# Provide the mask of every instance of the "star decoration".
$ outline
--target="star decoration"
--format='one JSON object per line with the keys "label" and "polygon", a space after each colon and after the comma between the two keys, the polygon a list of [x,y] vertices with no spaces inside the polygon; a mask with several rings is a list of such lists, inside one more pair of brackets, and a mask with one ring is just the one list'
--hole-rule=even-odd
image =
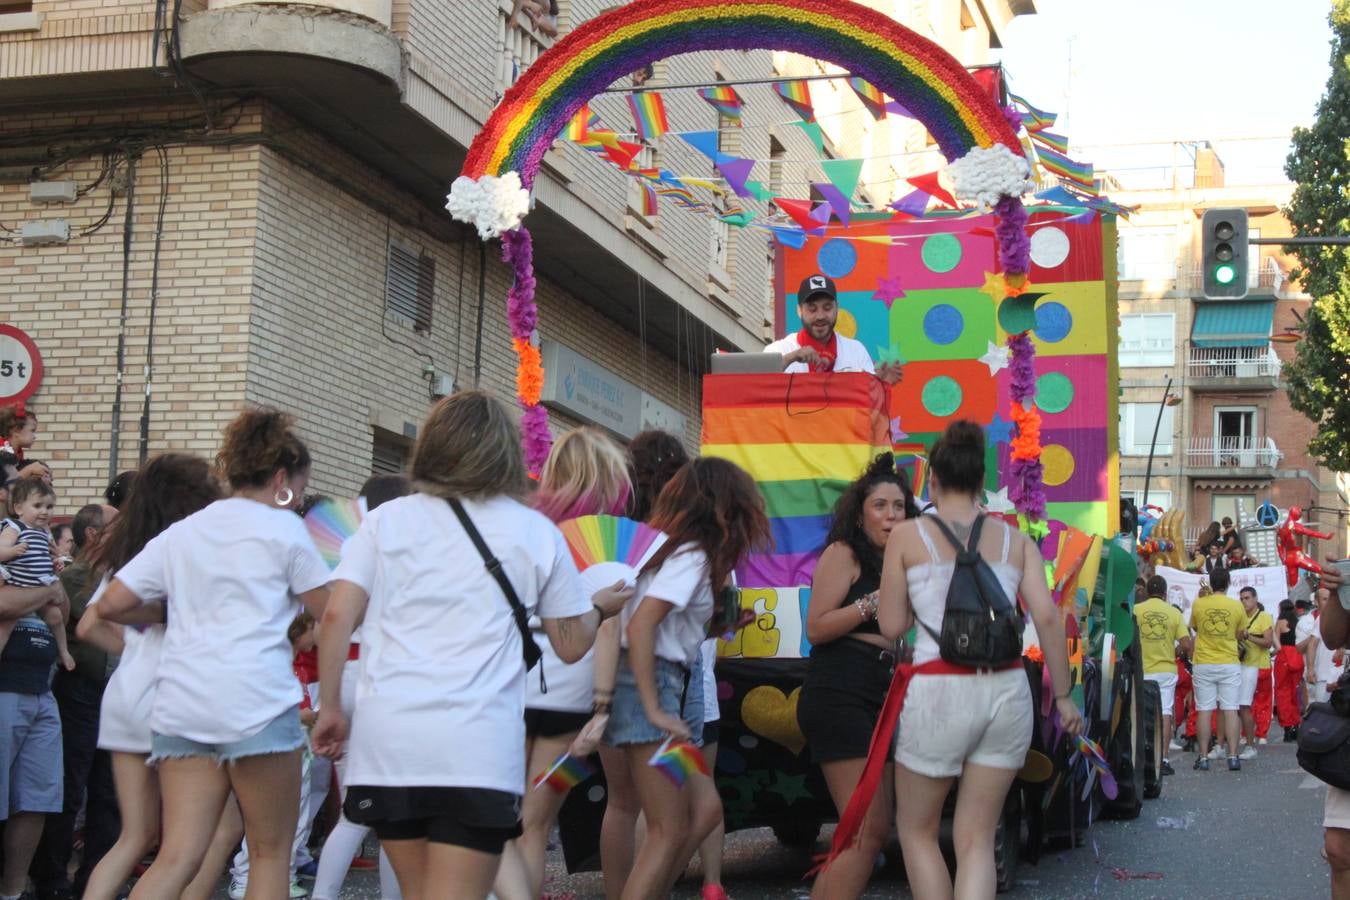
{"label": "star decoration", "polygon": [[900,285],[901,279],[899,275],[889,278],[879,278],[877,282],[877,290],[872,294],[872,299],[882,301],[889,311],[894,300],[906,296]]}
{"label": "star decoration", "polygon": [[907,361],[903,356],[897,344],[892,344],[888,347],[883,347],[879,346],[875,347],[876,353],[876,361],[881,364],[887,364],[904,365]]}
{"label": "star decoration", "polygon": [[992,420],[984,429],[986,436],[990,443],[1010,443],[1014,424],[1015,423],[1002,419],[996,411]]}
{"label": "star decoration", "polygon": [[980,362],[988,366],[991,377],[999,371],[1009,366],[1009,347],[997,345],[991,341],[987,341],[988,349],[986,353],[979,358]]}
{"label": "star decoration", "polygon": [[992,493],[986,492],[985,507],[988,512],[995,513],[1001,513],[1012,512],[1014,509],[1014,505],[1008,497],[1008,487],[1002,487]]}
{"label": "star decoration", "polygon": [[890,420],[890,436],[893,444],[897,444],[906,440],[909,436],[901,427],[901,420],[898,416]]}
{"label": "star decoration", "polygon": [[768,788],[768,792],[779,794],[789,806],[796,800],[808,798],[812,795],[806,788],[806,775],[789,776],[779,773],[773,786]]}
{"label": "star decoration", "polygon": [[983,286],[978,290],[982,293],[988,295],[994,304],[998,304],[1007,294],[1006,286],[1001,275],[985,271],[984,276],[985,280]]}

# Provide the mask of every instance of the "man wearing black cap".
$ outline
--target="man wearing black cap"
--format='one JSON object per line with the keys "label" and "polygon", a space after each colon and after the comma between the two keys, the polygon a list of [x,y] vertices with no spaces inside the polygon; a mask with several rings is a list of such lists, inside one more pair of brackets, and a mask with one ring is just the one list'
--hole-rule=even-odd
{"label": "man wearing black cap", "polygon": [[769,345],[765,351],[784,355],[785,373],[823,372],[865,372],[874,374],[891,385],[901,379],[900,365],[885,362],[878,371],[863,343],[835,333],[838,314],[837,292],[834,280],[818,272],[802,279],[797,296],[799,317],[803,324],[801,330]]}

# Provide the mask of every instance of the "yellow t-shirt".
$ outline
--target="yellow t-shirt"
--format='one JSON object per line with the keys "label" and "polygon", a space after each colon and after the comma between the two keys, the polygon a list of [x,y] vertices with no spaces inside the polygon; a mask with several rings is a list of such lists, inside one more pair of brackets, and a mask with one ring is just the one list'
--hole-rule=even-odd
{"label": "yellow t-shirt", "polygon": [[[1251,634],[1259,635],[1273,628],[1273,618],[1262,608],[1253,619],[1252,614],[1244,612],[1242,626]],[[1243,665],[1264,670],[1271,667],[1270,653],[1269,648],[1263,648],[1248,642],[1246,654],[1242,661]]]}
{"label": "yellow t-shirt", "polygon": [[1196,599],[1191,612],[1191,628],[1196,634],[1194,653],[1192,659],[1195,664],[1238,664],[1237,631],[1247,623],[1248,617],[1239,601],[1225,595],[1212,594]]}
{"label": "yellow t-shirt", "polygon": [[1133,614],[1139,629],[1145,674],[1166,673],[1177,674],[1175,643],[1187,635],[1180,611],[1160,598],[1153,597],[1134,606]]}

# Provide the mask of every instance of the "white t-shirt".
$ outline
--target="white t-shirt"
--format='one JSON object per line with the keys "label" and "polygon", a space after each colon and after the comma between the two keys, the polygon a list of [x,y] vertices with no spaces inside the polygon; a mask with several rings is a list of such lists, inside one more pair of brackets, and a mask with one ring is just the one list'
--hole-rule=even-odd
{"label": "white t-shirt", "polygon": [[[155,677],[161,658],[165,627],[159,624],[144,626],[124,626],[123,631],[124,647],[116,667],[106,685],[101,704],[97,745],[101,750],[132,753],[150,753],[152,736],[150,718],[153,707]],[[96,605],[104,594],[110,579],[106,574],[89,602],[88,607]]]}
{"label": "white t-shirt", "polygon": [[[870,355],[861,342],[836,333],[836,349],[837,355],[833,372],[860,372],[875,373],[874,365]],[[787,354],[800,348],[798,333],[794,332],[781,339],[770,344],[765,348],[765,352]],[[810,371],[810,367],[804,362],[794,362],[784,369],[785,373],[805,373]]]}
{"label": "white t-shirt", "polygon": [[714,609],[714,599],[706,555],[692,543],[676,550],[657,571],[644,574],[637,583],[635,596],[626,603],[621,613],[621,642],[624,649],[628,647],[627,629],[634,613],[647,596],[666,601],[674,607],[658,626],[655,648],[655,656],[689,668],[693,667],[700,646],[706,638],[707,625]]}
{"label": "white t-shirt", "polygon": [[[523,793],[525,786],[524,696],[526,678],[537,678],[537,670],[525,672],[520,637],[507,600],[445,500],[421,493],[389,501],[370,513],[349,543],[333,579],[350,581],[368,593],[369,601],[362,627],[361,665],[347,758],[347,782],[352,785],[467,787]],[[498,560],[525,610],[549,619],[582,615],[592,608],[561,533],[545,516],[510,498],[497,497],[484,501],[463,501],[466,512]]]}
{"label": "white t-shirt", "polygon": [[1318,631],[1317,626],[1317,618],[1310,612],[1309,612],[1298,618],[1295,631],[1295,645],[1302,644],[1304,640],[1313,636]]}
{"label": "white t-shirt", "polygon": [[281,714],[301,703],[301,687],[293,672],[287,631],[299,608],[294,596],[324,586],[331,576],[299,516],[290,511],[243,498],[228,498],[215,502],[164,530],[114,576],[143,602],[165,601],[167,621],[150,722],[153,732],[210,744],[230,744],[253,736]]}
{"label": "white t-shirt", "polygon": [[[540,662],[547,687],[546,693],[541,690],[538,668],[531,670],[525,681],[525,708],[569,712],[589,713],[592,707],[594,686],[594,648],[574,664],[566,664],[558,657],[547,637],[538,618],[531,617],[532,631],[542,653]],[[617,562],[603,562],[588,567],[579,575],[582,595],[589,600],[596,592],[621,580],[631,584],[637,573],[633,567]]]}
{"label": "white t-shirt", "polygon": [[704,719],[705,724],[720,721],[720,711],[715,674],[718,638],[710,638],[702,644],[702,664]]}
{"label": "white t-shirt", "polygon": [[[1333,685],[1337,682],[1344,670],[1343,666],[1336,665],[1334,661],[1335,652],[1323,640],[1319,621],[1319,626],[1316,630],[1315,677],[1319,684],[1329,684]],[[1304,618],[1312,618],[1311,613]]]}

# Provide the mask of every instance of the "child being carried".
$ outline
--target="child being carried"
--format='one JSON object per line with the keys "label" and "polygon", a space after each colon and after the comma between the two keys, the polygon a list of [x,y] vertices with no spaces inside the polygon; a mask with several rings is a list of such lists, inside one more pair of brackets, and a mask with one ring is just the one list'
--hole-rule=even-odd
{"label": "child being carried", "polygon": [[[42,478],[34,476],[21,479],[10,486],[9,501],[13,516],[0,521],[0,564],[7,572],[7,584],[17,587],[41,587],[57,581],[54,544],[48,529],[56,498],[54,491]],[[69,671],[75,669],[75,662],[68,649],[66,626],[69,610],[68,599],[44,605],[37,613],[53,633],[63,667]],[[0,621],[0,648],[7,642],[16,624],[15,620]]]}

